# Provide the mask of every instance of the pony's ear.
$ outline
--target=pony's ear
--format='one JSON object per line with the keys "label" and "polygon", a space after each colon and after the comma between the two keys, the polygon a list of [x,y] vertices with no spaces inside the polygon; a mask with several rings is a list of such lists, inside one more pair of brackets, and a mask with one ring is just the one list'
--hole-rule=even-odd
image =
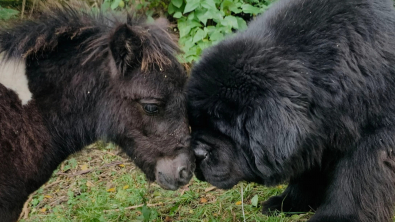
{"label": "pony's ear", "polygon": [[141,66],[142,56],[142,41],[140,37],[134,33],[130,25],[126,24],[122,24],[115,29],[114,33],[111,37],[109,46],[110,46],[111,53],[116,65],[117,71],[123,75],[125,74],[127,68],[129,67],[133,68],[137,68]]}

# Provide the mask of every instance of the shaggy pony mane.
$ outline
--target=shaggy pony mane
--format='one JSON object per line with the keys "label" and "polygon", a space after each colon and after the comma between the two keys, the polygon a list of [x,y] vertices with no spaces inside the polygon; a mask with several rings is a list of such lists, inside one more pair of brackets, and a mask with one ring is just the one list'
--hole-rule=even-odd
{"label": "shaggy pony mane", "polygon": [[[4,59],[17,58],[26,58],[32,56],[39,56],[47,52],[53,51],[64,42],[75,41],[81,42],[78,47],[84,56],[83,64],[94,58],[110,51],[111,38],[120,27],[126,26],[131,32],[126,34],[132,34],[130,41],[126,41],[125,47],[127,51],[123,56],[129,55],[133,52],[139,51],[139,55],[134,55],[135,59],[143,71],[148,71],[156,65],[160,69],[174,65],[177,61],[176,54],[181,52],[176,43],[176,37],[168,32],[167,33],[168,24],[165,19],[158,19],[152,24],[146,22],[145,17],[138,14],[132,11],[127,13],[107,13],[100,10],[94,11],[80,5],[72,4],[61,5],[51,4],[44,11],[37,19],[26,21],[18,22],[8,27],[0,28],[0,53],[4,52]],[[133,40],[140,40],[142,45],[133,45]]]}

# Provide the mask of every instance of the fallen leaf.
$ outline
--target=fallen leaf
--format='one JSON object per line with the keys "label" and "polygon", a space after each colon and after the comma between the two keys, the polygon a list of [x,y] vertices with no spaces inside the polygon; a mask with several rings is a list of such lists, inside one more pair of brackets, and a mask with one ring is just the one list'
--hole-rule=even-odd
{"label": "fallen leaf", "polygon": [[258,195],[255,195],[251,200],[251,202],[252,206],[257,207],[258,205]]}
{"label": "fallen leaf", "polygon": [[208,200],[205,198],[201,198],[200,201],[200,203],[207,203]]}
{"label": "fallen leaf", "polygon": [[120,167],[125,167],[125,165],[123,164],[119,164]]}
{"label": "fallen leaf", "polygon": [[81,170],[85,170],[84,171],[88,169],[88,165],[86,164],[82,165],[80,165]]}
{"label": "fallen leaf", "polygon": [[171,222],[173,220],[168,216],[167,215],[164,221],[167,222]]}
{"label": "fallen leaf", "polygon": [[214,186],[212,186],[207,188],[206,187],[205,192],[209,192],[214,190],[217,188]]}
{"label": "fallen leaf", "polygon": [[239,205],[243,204],[242,203],[241,201],[238,201],[234,204]]}
{"label": "fallen leaf", "polygon": [[95,186],[91,181],[87,181],[86,184],[86,186],[91,187]]}
{"label": "fallen leaf", "polygon": [[283,187],[283,185],[278,185],[277,188],[282,189]]}
{"label": "fallen leaf", "polygon": [[47,209],[44,207],[45,208],[41,208],[39,211],[44,213],[44,211],[45,213]]}
{"label": "fallen leaf", "polygon": [[48,199],[51,199],[53,197],[49,195],[45,195],[44,197]]}
{"label": "fallen leaf", "polygon": [[189,213],[192,214],[193,214],[193,210],[189,210]]}
{"label": "fallen leaf", "polygon": [[109,192],[115,192],[116,190],[116,188],[114,187],[107,190]]}
{"label": "fallen leaf", "polygon": [[129,185],[126,185],[124,186],[123,187],[124,190],[129,188]]}

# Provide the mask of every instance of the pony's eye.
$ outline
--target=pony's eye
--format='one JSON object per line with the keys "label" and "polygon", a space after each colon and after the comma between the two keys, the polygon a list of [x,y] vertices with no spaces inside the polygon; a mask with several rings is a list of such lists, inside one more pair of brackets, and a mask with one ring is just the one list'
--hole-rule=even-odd
{"label": "pony's eye", "polygon": [[152,115],[153,115],[159,112],[159,109],[158,105],[154,104],[144,104],[143,107],[144,110],[147,114]]}

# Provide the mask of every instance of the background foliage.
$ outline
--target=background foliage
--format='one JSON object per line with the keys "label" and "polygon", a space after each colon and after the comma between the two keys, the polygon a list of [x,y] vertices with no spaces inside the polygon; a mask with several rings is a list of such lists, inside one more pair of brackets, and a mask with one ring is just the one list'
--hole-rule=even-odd
{"label": "background foliage", "polygon": [[[180,56],[181,62],[190,63],[197,61],[203,50],[230,35],[237,30],[245,29],[248,21],[252,19],[258,14],[266,10],[268,5],[275,0],[104,0],[99,2],[95,1],[84,0],[94,8],[100,7],[105,10],[113,10],[117,11],[132,8],[136,9],[145,13],[150,21],[156,17],[163,16],[167,17],[175,26],[174,31],[179,34],[179,43],[185,53]],[[18,17],[23,6],[23,0],[12,0],[0,1],[0,22]],[[34,16],[33,10],[39,11],[37,2],[38,0],[28,0],[25,4],[27,9],[24,11],[25,17]]]}

